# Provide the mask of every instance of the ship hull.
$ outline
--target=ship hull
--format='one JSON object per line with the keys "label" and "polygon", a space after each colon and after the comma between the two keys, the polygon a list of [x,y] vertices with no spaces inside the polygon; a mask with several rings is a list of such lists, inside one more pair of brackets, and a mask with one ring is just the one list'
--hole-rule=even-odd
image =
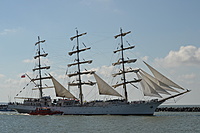
{"label": "ship hull", "polygon": [[[147,102],[149,103],[145,103],[131,104],[132,103],[126,104],[117,104],[102,106],[69,106],[61,107],[55,106],[51,106],[49,107],[53,110],[59,111],[62,111],[64,115],[153,115],[156,109],[162,102]],[[20,113],[28,113],[34,110],[38,107],[36,106],[16,105],[9,105],[9,108],[14,109]]]}

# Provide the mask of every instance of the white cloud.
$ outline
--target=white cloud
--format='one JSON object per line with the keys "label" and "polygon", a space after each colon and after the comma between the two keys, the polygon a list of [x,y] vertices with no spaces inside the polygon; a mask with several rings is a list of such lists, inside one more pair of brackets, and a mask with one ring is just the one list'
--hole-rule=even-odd
{"label": "white cloud", "polygon": [[102,66],[100,67],[92,69],[94,70],[99,74],[105,76],[110,76],[111,73],[113,73],[114,67],[115,66]]}
{"label": "white cloud", "polygon": [[189,87],[190,87],[198,83],[199,81],[198,80],[199,78],[198,77],[200,76],[194,73],[185,73],[187,74],[183,74],[179,76],[178,77],[179,81],[183,83],[181,84],[184,84]]}
{"label": "white cloud", "polygon": [[25,63],[34,63],[36,61],[34,59],[30,60],[31,59],[26,59],[22,61]]}
{"label": "white cloud", "polygon": [[143,56],[145,57],[142,57],[143,62],[144,61],[148,61],[149,57],[147,56]]}
{"label": "white cloud", "polygon": [[[25,63],[37,63],[37,60],[33,59],[26,59],[21,62]],[[51,61],[49,59],[45,58],[46,59],[42,58],[41,59],[41,63],[42,61],[44,65],[45,64],[50,65],[51,63]]]}
{"label": "white cloud", "polygon": [[6,76],[2,74],[1,75],[0,73],[0,78],[2,78]]}
{"label": "white cloud", "polygon": [[196,74],[192,73],[190,74],[182,75],[180,78],[187,80],[195,79],[196,78]]}
{"label": "white cloud", "polygon": [[6,35],[11,33],[15,33],[19,30],[15,29],[5,29],[2,31],[0,31],[0,35]]}
{"label": "white cloud", "polygon": [[163,58],[158,58],[154,60],[157,62],[159,63],[157,64],[161,64],[166,67],[178,67],[182,65],[187,66],[195,66],[200,65],[200,48],[194,47],[196,46],[188,45],[190,46],[185,46],[179,47],[181,48],[177,51],[170,51],[168,55],[167,56]]}

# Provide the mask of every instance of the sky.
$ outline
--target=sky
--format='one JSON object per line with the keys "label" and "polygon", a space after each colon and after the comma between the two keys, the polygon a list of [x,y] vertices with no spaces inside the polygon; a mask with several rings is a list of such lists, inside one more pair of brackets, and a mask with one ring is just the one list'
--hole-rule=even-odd
{"label": "sky", "polygon": [[[169,104],[200,104],[200,98],[199,96],[200,92],[200,36],[200,0],[194,0],[190,1],[186,0],[123,0],[78,0],[74,1],[64,0],[36,0],[32,1],[22,0],[14,1],[8,0],[6,1],[0,1],[0,68],[0,102],[14,101],[13,97],[25,86],[29,79],[21,79],[20,76],[25,73],[31,73],[34,66],[33,58],[37,49],[34,45],[37,41],[38,36],[46,41],[43,46],[45,51],[49,54],[45,63],[51,66],[49,72],[55,76],[61,83],[66,84],[68,79],[65,75],[68,63],[72,63],[75,57],[70,57],[68,54],[72,49],[76,42],[69,39],[76,34],[76,29],[81,33],[88,32],[85,36],[80,38],[85,45],[91,47],[91,51],[83,53],[84,59],[93,59],[93,64],[84,67],[95,70],[100,74],[100,76],[111,83],[111,72],[113,71],[112,62],[117,59],[113,53],[118,45],[119,41],[113,37],[119,33],[121,27],[124,32],[131,31],[131,34],[127,35],[126,40],[137,47],[127,55],[131,58],[138,58],[138,60],[145,60],[147,62],[159,71],[173,80],[184,88],[192,90],[191,92],[175,100],[169,101]],[[145,67],[142,61],[138,61],[133,67]],[[131,98],[137,98],[140,92],[136,89]]]}

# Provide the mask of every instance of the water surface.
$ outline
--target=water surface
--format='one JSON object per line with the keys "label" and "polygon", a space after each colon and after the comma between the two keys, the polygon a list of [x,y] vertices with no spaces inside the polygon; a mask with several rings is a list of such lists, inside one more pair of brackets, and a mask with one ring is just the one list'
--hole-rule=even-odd
{"label": "water surface", "polygon": [[45,133],[43,132],[53,133],[57,132],[58,133],[62,132],[65,133],[169,133],[195,133],[200,132],[200,125],[199,127],[200,119],[200,112],[158,112],[153,116],[112,116],[108,115],[86,116],[75,116],[71,115],[59,116],[32,116],[25,114],[21,114],[10,112],[0,112],[0,125],[1,133],[11,133],[15,132],[24,133],[33,133],[38,132]]}

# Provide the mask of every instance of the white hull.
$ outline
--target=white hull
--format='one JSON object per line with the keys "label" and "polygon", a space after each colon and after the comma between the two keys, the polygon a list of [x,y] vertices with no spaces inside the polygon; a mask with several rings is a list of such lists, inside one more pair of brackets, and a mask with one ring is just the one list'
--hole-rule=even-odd
{"label": "white hull", "polygon": [[[53,106],[49,107],[53,110],[61,111],[64,112],[64,115],[153,115],[155,111],[155,109],[163,102],[158,102],[159,101],[155,102],[140,103],[134,104],[117,104],[102,106],[69,106],[63,107]],[[17,110],[20,113],[28,113],[33,110],[35,110],[37,106],[16,105],[15,105],[9,105],[9,108]]]}

